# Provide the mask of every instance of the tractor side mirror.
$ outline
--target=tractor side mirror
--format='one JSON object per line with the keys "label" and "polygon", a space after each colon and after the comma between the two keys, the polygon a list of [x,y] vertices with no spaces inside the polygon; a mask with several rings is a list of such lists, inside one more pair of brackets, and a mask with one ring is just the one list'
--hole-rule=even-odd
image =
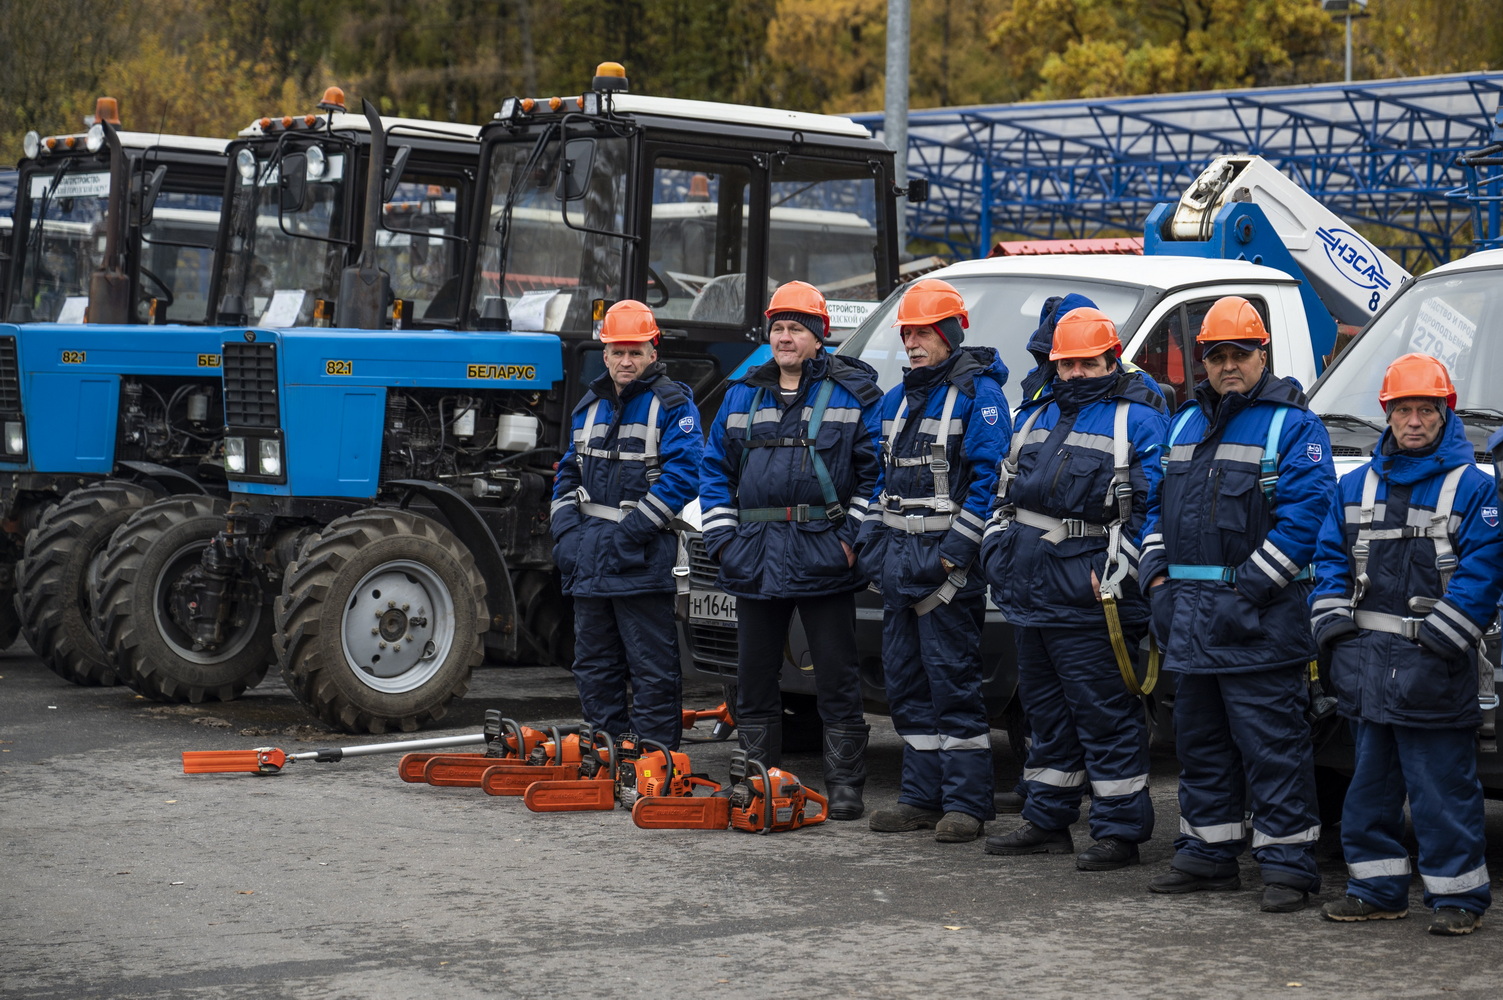
{"label": "tractor side mirror", "polygon": [[299,152],[286,154],[282,157],[279,167],[278,183],[280,195],[280,207],[283,212],[299,212],[304,210],[308,194],[308,166],[306,154]]}
{"label": "tractor side mirror", "polygon": [[560,159],[556,193],[556,198],[561,201],[576,201],[583,198],[588,188],[596,141],[592,138],[576,138],[567,141]]}
{"label": "tractor side mirror", "polygon": [[404,145],[396,149],[391,163],[385,170],[385,185],[383,189],[382,203],[387,204],[393,200],[399,187],[406,163],[412,152],[412,146]]}

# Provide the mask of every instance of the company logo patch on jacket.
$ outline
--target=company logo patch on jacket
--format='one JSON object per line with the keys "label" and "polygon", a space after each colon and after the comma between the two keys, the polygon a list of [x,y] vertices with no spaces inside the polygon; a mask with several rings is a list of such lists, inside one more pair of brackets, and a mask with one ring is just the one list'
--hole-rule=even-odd
{"label": "company logo patch on jacket", "polygon": [[1480,513],[1482,520],[1490,527],[1496,527],[1499,522],[1499,508],[1495,506],[1481,508]]}
{"label": "company logo patch on jacket", "polygon": [[1320,462],[1323,456],[1323,446],[1319,443],[1311,443],[1307,445],[1307,455],[1312,463],[1316,463]]}
{"label": "company logo patch on jacket", "polygon": [[992,406],[982,408],[981,413],[983,419],[989,425],[996,425],[999,415],[998,407]]}
{"label": "company logo patch on jacket", "polygon": [[678,423],[681,430],[686,433],[694,431],[695,422],[694,418],[691,414],[680,419]]}

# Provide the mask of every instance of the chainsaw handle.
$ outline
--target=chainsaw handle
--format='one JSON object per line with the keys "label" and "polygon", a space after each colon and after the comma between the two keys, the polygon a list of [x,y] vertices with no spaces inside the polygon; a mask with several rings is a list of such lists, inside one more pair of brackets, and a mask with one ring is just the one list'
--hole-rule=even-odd
{"label": "chainsaw handle", "polygon": [[661,753],[664,759],[666,771],[664,786],[671,794],[672,783],[675,771],[673,764],[671,752],[662,742],[646,739],[638,739],[638,745],[651,748]]}
{"label": "chainsaw handle", "polygon": [[[763,801],[763,826],[759,833],[764,835],[771,832],[773,823],[772,810],[773,797],[769,770],[761,760],[751,758],[747,758],[746,764],[760,774],[763,782],[761,794]],[[748,786],[754,796],[759,795],[755,786],[748,782]]]}
{"label": "chainsaw handle", "polygon": [[[559,727],[555,726],[549,726],[549,732],[551,735],[554,751],[552,762],[555,765],[562,765],[562,737]],[[545,752],[545,761],[547,760],[546,751]]]}
{"label": "chainsaw handle", "polygon": [[807,826],[822,823],[827,819],[829,810],[827,797],[805,785],[803,789],[807,798],[816,802],[820,808],[818,813],[813,818],[805,818],[803,825]]}
{"label": "chainsaw handle", "polygon": [[[515,756],[519,759],[524,759],[524,737],[522,727],[516,720],[505,717],[502,721],[503,730],[510,732],[516,739]],[[503,735],[502,744],[503,755],[506,755],[505,737]]]}

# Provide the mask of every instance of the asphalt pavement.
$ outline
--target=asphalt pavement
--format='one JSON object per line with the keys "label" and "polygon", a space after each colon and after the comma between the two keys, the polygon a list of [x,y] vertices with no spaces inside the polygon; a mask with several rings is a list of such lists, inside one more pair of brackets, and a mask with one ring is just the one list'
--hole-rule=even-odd
{"label": "asphalt pavement", "polygon": [[[1111,873],[1077,873],[1070,856],[986,857],[979,844],[938,845],[929,833],[873,835],[863,820],[765,836],[733,832],[637,830],[624,813],[531,814],[515,799],[399,781],[395,755],[291,765],[280,776],[182,774],[180,751],[278,746],[290,752],[390,739],[335,736],[312,724],[274,675],[233,704],[156,705],[122,688],[79,688],[60,680],[20,644],[0,656],[0,996],[7,998],[270,998],[464,1000],[469,998],[790,997],[1497,998],[1503,991],[1503,917],[1466,939],[1428,936],[1416,881],[1409,920],[1351,925],[1323,922],[1316,907],[1289,916],[1258,913],[1258,870],[1244,858],[1242,891],[1162,898],[1146,892],[1147,878],[1167,867],[1177,822],[1174,757],[1156,750],[1152,785],[1159,826],[1138,867]],[[532,724],[578,721],[571,678],[558,668],[482,668],[467,698],[434,735],[478,730],[487,707]],[[874,718],[869,808],[895,801],[901,744],[886,719]],[[1489,859],[1495,894],[1503,884],[1503,803],[1488,803]],[[1330,830],[1320,846],[1326,899],[1341,895],[1345,874]],[[730,745],[688,746],[696,770],[724,777]],[[786,768],[822,789],[817,754],[793,755]],[[1002,732],[993,733],[1003,784],[1017,775]],[[719,691],[690,686],[685,704],[710,708]],[[1084,821],[1073,829],[1078,849],[1091,843]],[[989,832],[1012,830],[1019,818],[1000,817]]]}

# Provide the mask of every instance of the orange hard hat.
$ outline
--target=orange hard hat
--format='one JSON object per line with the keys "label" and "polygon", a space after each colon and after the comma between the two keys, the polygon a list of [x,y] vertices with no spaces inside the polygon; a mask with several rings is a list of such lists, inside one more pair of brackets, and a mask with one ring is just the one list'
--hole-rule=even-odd
{"label": "orange hard hat", "polygon": [[1055,327],[1049,360],[1054,361],[1066,358],[1085,358],[1096,357],[1110,351],[1120,356],[1122,345],[1113,321],[1097,308],[1080,307],[1070,311],[1058,320]]}
{"label": "orange hard hat", "polygon": [[1270,337],[1257,310],[1248,300],[1239,296],[1225,296],[1214,303],[1203,318],[1196,342],[1203,343],[1233,341],[1242,346],[1268,344]]}
{"label": "orange hard hat", "polygon": [[633,342],[638,343],[650,341],[655,345],[660,337],[660,331],[650,307],[639,301],[627,299],[613,304],[606,313],[602,323],[600,338],[603,343]]}
{"label": "orange hard hat", "polygon": [[790,313],[820,319],[819,329],[810,328],[817,336],[824,337],[828,335],[829,325],[829,316],[825,298],[815,286],[803,281],[790,281],[778,287],[773,294],[764,315],[771,320],[777,315]]}
{"label": "orange hard hat", "polygon": [[1454,409],[1457,399],[1457,393],[1445,366],[1441,361],[1429,355],[1421,353],[1410,353],[1400,357],[1390,364],[1385,373],[1379,395],[1379,400],[1386,412],[1390,403],[1397,399],[1417,397],[1445,398],[1447,408]]}
{"label": "orange hard hat", "polygon": [[957,290],[947,282],[936,278],[924,278],[913,283],[904,293],[900,301],[895,326],[928,326],[950,317],[957,317],[962,328],[969,328],[968,314],[963,298]]}

